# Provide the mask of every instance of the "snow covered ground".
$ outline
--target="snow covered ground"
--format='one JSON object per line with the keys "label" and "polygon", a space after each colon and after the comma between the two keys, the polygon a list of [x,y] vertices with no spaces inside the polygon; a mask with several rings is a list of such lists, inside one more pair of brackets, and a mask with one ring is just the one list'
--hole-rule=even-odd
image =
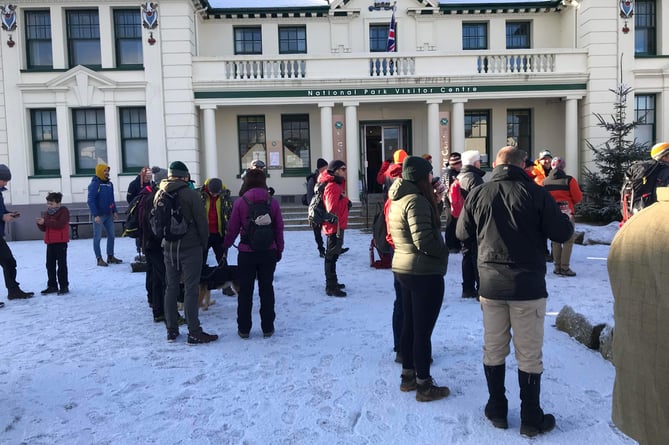
{"label": "snow covered ground", "polygon": [[[460,255],[451,255],[446,280],[446,296],[433,338],[433,375],[438,383],[448,385],[453,393],[445,400],[429,403],[416,403],[415,394],[399,392],[400,365],[393,362],[391,319],[393,295],[391,271],[370,269],[368,257],[369,235],[350,230],[344,243],[352,249],[339,259],[339,278],[346,284],[347,298],[325,297],[322,266],[310,232],[286,232],[286,251],[276,273],[276,335],[264,340],[260,331],[256,297],[251,338],[243,341],[236,334],[236,298],[213,294],[217,304],[199,314],[205,330],[222,336],[216,343],[188,347],[183,334],[176,343],[167,343],[164,325],[153,322],[146,300],[142,273],[131,273],[129,263],[135,255],[133,239],[117,239],[116,255],[126,262],[106,268],[96,267],[90,238],[69,243],[70,295],[38,295],[46,285],[45,246],[39,240],[9,243],[18,262],[21,286],[38,294],[31,300],[7,302],[0,312],[0,326],[4,334],[0,347],[0,442],[4,444],[434,444],[633,444],[610,422],[614,366],[553,327],[557,313],[566,303],[595,322],[612,322],[613,303],[606,270],[607,245],[575,246],[571,268],[579,274],[571,279],[547,273],[549,293],[544,353],[543,408],[557,417],[557,430],[531,441],[519,435],[519,404],[515,360],[511,355],[507,362],[507,395],[510,401],[509,430],[494,429],[482,416],[487,394],[481,363],[482,336],[481,311],[476,301],[460,299]],[[591,239],[610,240],[615,229],[580,226]],[[232,248],[230,262],[236,264],[236,252]]]}

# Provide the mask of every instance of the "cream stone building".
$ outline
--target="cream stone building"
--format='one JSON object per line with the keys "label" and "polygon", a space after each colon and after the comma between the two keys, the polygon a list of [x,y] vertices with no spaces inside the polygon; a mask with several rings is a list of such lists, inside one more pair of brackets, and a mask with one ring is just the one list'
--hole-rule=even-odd
{"label": "cream stone building", "polygon": [[[10,166],[13,177],[4,199],[12,208],[41,209],[47,192],[62,191],[65,203],[84,204],[88,184],[98,161],[110,164],[118,200],[123,203],[128,185],[143,165],[166,167],[173,160],[185,161],[198,185],[208,177],[219,177],[237,194],[240,173],[256,158],[268,165],[269,181],[285,203],[304,193],[304,177],[315,168],[317,158],[344,159],[348,165],[348,195],[356,202],[380,190],[373,181],[380,165],[398,147],[418,156],[429,152],[435,164],[443,164],[450,151],[480,150],[488,167],[498,147],[514,142],[533,156],[546,149],[566,158],[568,172],[576,176],[590,158],[585,141],[596,144],[608,138],[592,113],[612,114],[615,88],[621,81],[634,89],[628,100],[629,118],[644,116],[646,123],[637,129],[637,139],[651,143],[668,138],[669,114],[668,34],[669,10],[660,1],[572,0],[515,1],[363,0],[165,0],[154,2],[63,0],[23,0],[3,7],[3,29],[0,34],[0,162]],[[389,49],[388,34],[394,22],[395,46]]]}

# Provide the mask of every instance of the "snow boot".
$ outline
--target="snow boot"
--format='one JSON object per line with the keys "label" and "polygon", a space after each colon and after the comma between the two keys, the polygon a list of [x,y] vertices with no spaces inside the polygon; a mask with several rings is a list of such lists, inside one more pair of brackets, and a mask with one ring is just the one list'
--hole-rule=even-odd
{"label": "snow boot", "polygon": [[521,423],[520,434],[525,436],[532,437],[551,431],[556,426],[555,417],[551,414],[545,414],[540,406],[540,394],[541,374],[532,374],[518,370],[518,377],[520,389],[521,407]]}
{"label": "snow boot", "polygon": [[417,386],[416,375],[414,369],[403,369],[401,375],[401,379],[400,390],[403,392],[408,392],[416,390]]}
{"label": "snow boot", "polygon": [[34,296],[34,292],[26,292],[20,289],[20,287],[16,286],[9,289],[7,298],[8,300],[21,299],[25,299],[30,298]]}
{"label": "snow boot", "polygon": [[450,393],[450,389],[445,386],[437,386],[435,381],[430,377],[426,379],[416,379],[417,387],[416,400],[420,402],[426,402],[439,400],[447,397]]}
{"label": "snow boot", "polygon": [[507,413],[508,415],[508,402],[505,396],[505,364],[494,366],[483,365],[489,393],[489,398],[484,411],[486,417],[490,420],[494,427],[504,429],[508,429]]}

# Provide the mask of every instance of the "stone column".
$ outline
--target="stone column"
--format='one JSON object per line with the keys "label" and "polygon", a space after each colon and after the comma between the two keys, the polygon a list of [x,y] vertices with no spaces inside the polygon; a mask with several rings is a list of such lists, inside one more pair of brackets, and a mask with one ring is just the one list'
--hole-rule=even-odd
{"label": "stone column", "polygon": [[219,177],[218,170],[218,156],[216,140],[216,124],[215,120],[216,110],[216,105],[202,105],[199,107],[203,110],[204,118],[203,127],[204,141],[204,151],[205,167],[202,172],[207,176],[201,180],[203,181],[208,178]]}
{"label": "stone column", "polygon": [[[443,100],[427,100],[427,131],[428,153],[433,157],[433,162],[438,164],[440,157],[439,128],[439,107]],[[435,170],[435,176],[439,175],[439,166]]]}
{"label": "stone column", "polygon": [[565,104],[565,161],[566,165],[565,172],[579,180],[579,151],[578,128],[578,113],[577,106],[579,97],[571,96],[567,96]]}
{"label": "stone column", "polygon": [[452,142],[451,147],[451,151],[462,152],[465,150],[465,139],[464,116],[464,104],[469,100],[465,99],[452,99],[451,132],[451,136]]}
{"label": "stone column", "polygon": [[[332,113],[334,105],[334,102],[329,102],[325,103],[319,103],[318,106],[320,109],[320,129],[321,133],[320,137],[321,151],[321,156],[316,156],[312,151],[312,157],[320,157],[328,161],[332,160],[334,155],[332,124]],[[311,168],[315,168],[312,164]]]}
{"label": "stone column", "polygon": [[345,112],[346,138],[347,188],[347,195],[352,202],[360,202],[359,189],[360,152],[359,143],[359,132],[357,116],[357,112],[358,102],[344,102]]}

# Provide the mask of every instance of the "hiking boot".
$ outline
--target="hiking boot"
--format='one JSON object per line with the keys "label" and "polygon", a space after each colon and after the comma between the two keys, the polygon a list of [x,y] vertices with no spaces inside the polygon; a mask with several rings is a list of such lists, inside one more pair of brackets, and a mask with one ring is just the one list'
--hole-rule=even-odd
{"label": "hiking boot", "polygon": [[344,289],[346,286],[346,285],[342,283],[338,283],[337,282],[336,287],[340,289]]}
{"label": "hiking boot", "polygon": [[218,340],[218,335],[213,334],[209,334],[203,331],[195,333],[189,333],[187,340],[188,345],[209,343]]}
{"label": "hiking boot", "polygon": [[347,293],[343,291],[338,287],[329,287],[331,288],[326,288],[326,293],[328,296],[341,297],[346,297]]}
{"label": "hiking boot", "polygon": [[404,373],[408,370],[403,370],[401,377],[400,390],[403,392],[409,392],[413,391],[417,389],[417,383],[415,373],[412,369],[410,373]]}
{"label": "hiking boot", "polygon": [[269,338],[273,336],[274,332],[274,330],[267,332],[263,332],[263,338]]}
{"label": "hiking boot", "polygon": [[17,286],[9,290],[7,298],[8,300],[21,299],[26,299],[30,298],[35,295],[34,294],[33,292],[26,292],[22,290]]}
{"label": "hiking boot", "polygon": [[238,336],[243,339],[248,339],[250,337],[250,333],[246,332],[246,333],[239,331],[238,332]]}
{"label": "hiking boot", "polygon": [[163,315],[154,315],[153,318],[154,322],[158,323],[163,322],[165,322],[165,316]]}
{"label": "hiking boot", "polygon": [[58,288],[56,287],[48,286],[48,287],[40,292],[43,295],[58,293]]}
{"label": "hiking boot", "polygon": [[98,257],[97,260],[97,266],[103,267],[107,267],[108,265],[108,263],[104,261],[101,257]]}
{"label": "hiking boot", "polygon": [[180,334],[178,329],[172,329],[168,328],[167,331],[167,341],[171,343],[176,341],[177,337],[179,337]]}
{"label": "hiking boot", "polygon": [[416,400],[420,402],[425,402],[434,401],[442,399],[446,397],[450,394],[450,389],[445,386],[441,387],[436,385],[434,380],[430,377],[421,383],[417,380],[417,387]]}
{"label": "hiking boot", "polygon": [[122,260],[117,258],[113,255],[109,255],[107,259],[107,263],[110,264],[121,264],[122,262]]}
{"label": "hiking boot", "polygon": [[576,276],[576,273],[571,270],[571,269],[567,267],[566,269],[561,269],[561,275],[571,277]]}
{"label": "hiking boot", "polygon": [[67,286],[63,286],[65,287],[61,287],[60,289],[57,293],[57,295],[64,295],[69,293],[69,287]]}
{"label": "hiking boot", "polygon": [[557,267],[555,268],[554,269],[553,273],[557,275],[563,275],[562,270],[561,268]]}
{"label": "hiking boot", "polygon": [[339,254],[341,255],[349,251],[351,249],[347,248],[342,248],[341,247],[340,252]]}

